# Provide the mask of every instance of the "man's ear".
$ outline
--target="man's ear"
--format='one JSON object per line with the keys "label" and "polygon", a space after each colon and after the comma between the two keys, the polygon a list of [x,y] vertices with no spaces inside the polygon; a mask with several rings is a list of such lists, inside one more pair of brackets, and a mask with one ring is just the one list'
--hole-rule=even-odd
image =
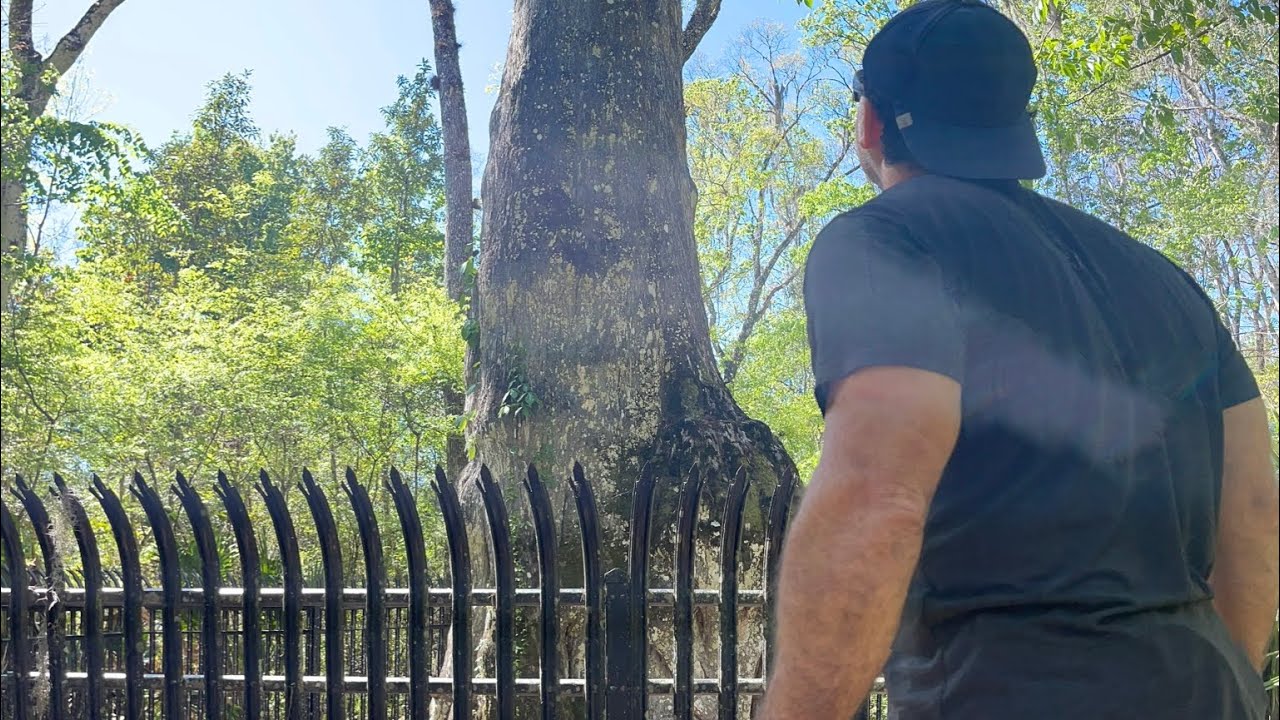
{"label": "man's ear", "polygon": [[874,107],[864,95],[859,102],[856,123],[856,141],[859,147],[868,150],[878,148],[881,143],[883,124]]}

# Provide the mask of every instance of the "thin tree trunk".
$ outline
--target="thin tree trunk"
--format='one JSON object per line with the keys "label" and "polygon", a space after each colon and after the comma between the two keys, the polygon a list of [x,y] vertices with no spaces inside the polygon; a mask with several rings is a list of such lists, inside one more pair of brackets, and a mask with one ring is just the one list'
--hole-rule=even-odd
{"label": "thin tree trunk", "polygon": [[[473,194],[469,136],[454,19],[454,8],[451,0],[430,0],[444,154],[445,222],[444,282],[448,296],[455,301],[461,301],[465,290],[462,275],[462,266],[470,256],[473,243]],[[446,466],[451,475],[457,478],[467,461],[464,437],[460,430],[446,437]],[[465,411],[465,394],[450,386],[444,389],[445,410],[460,417]],[[464,364],[464,386],[470,384],[471,353],[469,349]]]}
{"label": "thin tree trunk", "polygon": [[14,180],[5,180],[0,185],[0,240],[3,246],[3,270],[0,274],[0,295],[3,299],[3,307],[7,309],[20,264],[24,261],[27,241],[27,210],[24,198],[25,189],[22,182]]}
{"label": "thin tree trunk", "polygon": [[[454,16],[454,6],[451,0],[430,0],[444,158],[445,210],[444,283],[447,295],[456,302],[463,302],[465,291],[461,267],[471,255],[473,241],[473,197],[470,146]],[[465,437],[460,429],[446,437],[446,469],[452,480],[458,482],[467,463]],[[490,577],[490,563],[486,545],[481,537],[472,537],[473,580],[484,582]],[[447,383],[442,392],[447,413],[460,417],[467,411],[467,397],[459,388]],[[473,487],[463,486],[469,518],[468,528],[473,531],[485,524],[479,515]],[[463,387],[470,385],[474,352],[469,346],[464,356]],[[450,708],[448,702],[432,701],[431,718],[443,718]],[[490,618],[481,610],[481,641],[490,631]],[[441,673],[453,674],[452,657],[452,653],[448,653]],[[477,641],[472,646],[484,649],[484,643]]]}
{"label": "thin tree trunk", "polygon": [[444,160],[446,212],[445,223],[445,287],[449,296],[457,301],[463,292],[461,269],[470,255],[473,239],[473,198],[469,135],[454,18],[454,8],[451,0],[430,0],[431,8],[436,72],[438,78]]}

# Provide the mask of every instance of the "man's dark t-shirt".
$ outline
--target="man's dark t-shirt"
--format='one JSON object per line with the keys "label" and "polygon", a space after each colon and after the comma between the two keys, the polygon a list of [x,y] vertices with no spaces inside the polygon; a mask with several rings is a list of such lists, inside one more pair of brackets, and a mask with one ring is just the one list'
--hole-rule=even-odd
{"label": "man's dark t-shirt", "polygon": [[963,417],[959,438],[932,502],[921,555],[886,674],[892,714],[904,720],[1029,719],[1262,718],[1263,685],[1213,609],[1209,584],[1222,480],[1223,410],[1259,395],[1252,376],[1201,287],[1166,258],[1099,220],[1012,184],[975,183],[927,175],[910,179],[829,223],[815,241],[806,267],[805,298],[818,402],[824,408],[832,383],[863,367],[910,366],[949,376],[963,385]]}

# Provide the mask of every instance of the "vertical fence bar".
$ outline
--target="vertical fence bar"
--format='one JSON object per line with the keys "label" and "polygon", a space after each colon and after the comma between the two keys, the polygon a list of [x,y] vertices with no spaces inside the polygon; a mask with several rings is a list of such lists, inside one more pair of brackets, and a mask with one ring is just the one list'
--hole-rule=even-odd
{"label": "vertical fence bar", "polygon": [[60,475],[55,473],[53,478],[58,491],[58,496],[70,518],[81,557],[85,598],[81,619],[83,629],[86,673],[86,712],[88,720],[99,720],[102,716],[102,696],[103,652],[101,630],[101,559],[96,539],[84,508],[77,497],[67,487]]}
{"label": "vertical fence bar", "polygon": [[677,535],[675,586],[674,630],[676,656],[674,686],[674,712],[676,720],[693,720],[693,614],[694,560],[699,501],[702,484],[702,473],[696,469],[681,491]]}
{"label": "vertical fence bar", "polygon": [[126,717],[130,720],[138,720],[142,712],[142,696],[141,679],[143,672],[143,661],[141,647],[142,579],[136,536],[130,520],[120,500],[96,474],[91,476],[91,491],[107,515],[118,550],[121,562],[123,598],[123,626],[126,679]]}
{"label": "vertical fence bar", "polygon": [[647,631],[649,560],[653,502],[657,477],[651,472],[643,472],[635,487],[631,531],[630,558],[628,572],[631,608],[633,617],[630,627],[632,648],[630,673],[633,681],[639,688],[639,718],[648,714],[648,676],[647,657],[648,635]]}
{"label": "vertical fence bar", "polygon": [[449,549],[452,581],[452,600],[453,684],[452,691],[453,717],[457,720],[471,720],[471,710],[472,648],[470,634],[470,605],[471,583],[469,551],[465,525],[455,488],[448,480],[442,468],[437,466],[435,470],[435,481],[432,487],[439,503],[446,528],[446,537]]}
{"label": "vertical fence bar", "polygon": [[259,659],[261,638],[259,606],[260,573],[258,549],[249,514],[240,494],[223,472],[218,471],[215,491],[227,512],[235,536],[241,569],[242,600],[241,641],[245,679],[242,704],[245,720],[259,720],[261,712],[260,700],[261,670]]}
{"label": "vertical fence bar", "polygon": [[633,654],[631,627],[634,621],[630,599],[630,586],[626,571],[620,568],[613,568],[604,575],[607,669],[606,716],[607,720],[629,720],[642,717],[640,696],[642,690],[634,686],[632,653]]}
{"label": "vertical fence bar", "polygon": [[198,494],[179,471],[176,475],[176,485],[170,489],[180,500],[192,528],[201,564],[201,575],[203,610],[201,629],[201,650],[205,700],[205,717],[209,720],[222,720],[222,677],[218,599],[220,591],[220,562],[207,508]]}
{"label": "vertical fence bar", "polygon": [[429,681],[431,657],[428,651],[427,638],[429,587],[424,537],[419,514],[412,494],[397,469],[392,467],[387,485],[392,493],[404,538],[409,576],[409,613],[410,689],[409,718],[426,718],[429,711]]}
{"label": "vertical fence bar", "polygon": [[764,674],[767,679],[770,673],[775,625],[776,621],[777,579],[781,561],[781,554],[797,482],[796,472],[792,466],[784,470],[783,475],[770,500],[768,526],[766,532],[766,574],[764,592],[764,613],[766,649],[764,661]]}
{"label": "vertical fence bar", "polygon": [[[305,640],[305,662],[303,666],[303,677],[315,677],[320,671],[320,625],[321,613],[315,608],[309,607],[304,610],[304,617],[306,621]],[[307,720],[315,720],[318,711],[316,694],[311,692],[305,692],[299,699],[305,702]]]}
{"label": "vertical fence bar", "polygon": [[344,715],[342,705],[344,674],[343,641],[342,637],[345,619],[342,608],[343,574],[341,552],[336,525],[327,499],[309,471],[303,468],[301,488],[317,527],[325,578],[325,685],[326,715],[329,720],[343,720]]}
{"label": "vertical fence bar", "polygon": [[510,544],[508,512],[500,489],[494,481],[488,468],[482,464],[480,471],[480,490],[489,526],[492,543],[495,578],[497,714],[500,720],[513,720],[515,711],[514,609],[515,591],[513,560]]}
{"label": "vertical fence bar", "polygon": [[524,484],[533,518],[539,566],[540,600],[540,707],[542,720],[553,720],[557,714],[557,699],[559,687],[559,671],[557,663],[557,651],[559,628],[556,604],[559,593],[559,586],[556,563],[556,536],[553,513],[548,493],[534,466],[529,465]]}
{"label": "vertical fence bar", "polygon": [[15,475],[16,493],[19,497],[33,526],[42,555],[46,577],[52,591],[46,598],[45,623],[49,697],[48,720],[62,720],[66,703],[63,689],[65,617],[60,600],[65,584],[62,560],[54,545],[51,520],[43,503],[21,475]]}
{"label": "vertical fence bar", "polygon": [[148,485],[140,473],[134,472],[131,491],[143,506],[156,543],[159,559],[163,597],[162,631],[163,645],[162,665],[164,678],[163,703],[165,718],[181,718],[182,686],[182,668],[181,629],[179,619],[179,607],[181,592],[181,583],[176,542],[168,516],[158,493]]}
{"label": "vertical fence bar", "polygon": [[384,594],[386,584],[380,530],[370,497],[366,488],[359,483],[354,471],[348,466],[345,475],[345,481],[342,486],[350,501],[359,527],[366,571],[365,639],[366,643],[367,711],[367,720],[385,720],[387,716],[386,683],[387,668],[386,664],[385,601]]}
{"label": "vertical fence bar", "polygon": [[8,563],[12,587],[10,592],[9,613],[10,651],[13,658],[14,678],[14,689],[13,704],[16,720],[27,720],[29,708],[29,691],[32,655],[27,641],[28,605],[28,577],[27,568],[15,519],[10,513],[6,504],[0,498],[0,537]]}
{"label": "vertical fence bar", "polygon": [[749,479],[746,468],[742,467],[738,471],[730,487],[726,500],[721,538],[720,637],[719,720],[732,720],[737,717],[738,703],[738,673],[737,650],[738,628],[738,598],[737,559],[741,538],[744,503]]}
{"label": "vertical fence bar", "polygon": [[302,674],[300,659],[301,619],[301,570],[298,545],[294,526],[284,496],[265,471],[260,471],[256,488],[266,503],[271,517],[280,552],[283,569],[284,594],[283,621],[284,626],[285,698],[285,720],[301,720],[303,699]]}
{"label": "vertical fence bar", "polygon": [[575,462],[571,476],[571,484],[581,532],[582,556],[585,598],[585,652],[586,720],[602,720],[604,713],[604,692],[605,688],[604,645],[602,634],[603,609],[602,604],[602,582],[599,553],[600,549],[600,539],[597,507],[593,491],[586,479],[582,466]]}

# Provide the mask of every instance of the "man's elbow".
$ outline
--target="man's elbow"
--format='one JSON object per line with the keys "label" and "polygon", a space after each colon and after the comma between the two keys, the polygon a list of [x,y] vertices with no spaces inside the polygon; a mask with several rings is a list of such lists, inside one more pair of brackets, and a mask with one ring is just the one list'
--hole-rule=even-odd
{"label": "man's elbow", "polygon": [[869,537],[880,539],[918,539],[923,535],[929,511],[930,495],[916,488],[899,484],[881,477],[863,476],[825,477],[820,468],[811,485],[797,522],[811,525],[823,535],[838,543],[842,537],[853,543],[865,543]]}

